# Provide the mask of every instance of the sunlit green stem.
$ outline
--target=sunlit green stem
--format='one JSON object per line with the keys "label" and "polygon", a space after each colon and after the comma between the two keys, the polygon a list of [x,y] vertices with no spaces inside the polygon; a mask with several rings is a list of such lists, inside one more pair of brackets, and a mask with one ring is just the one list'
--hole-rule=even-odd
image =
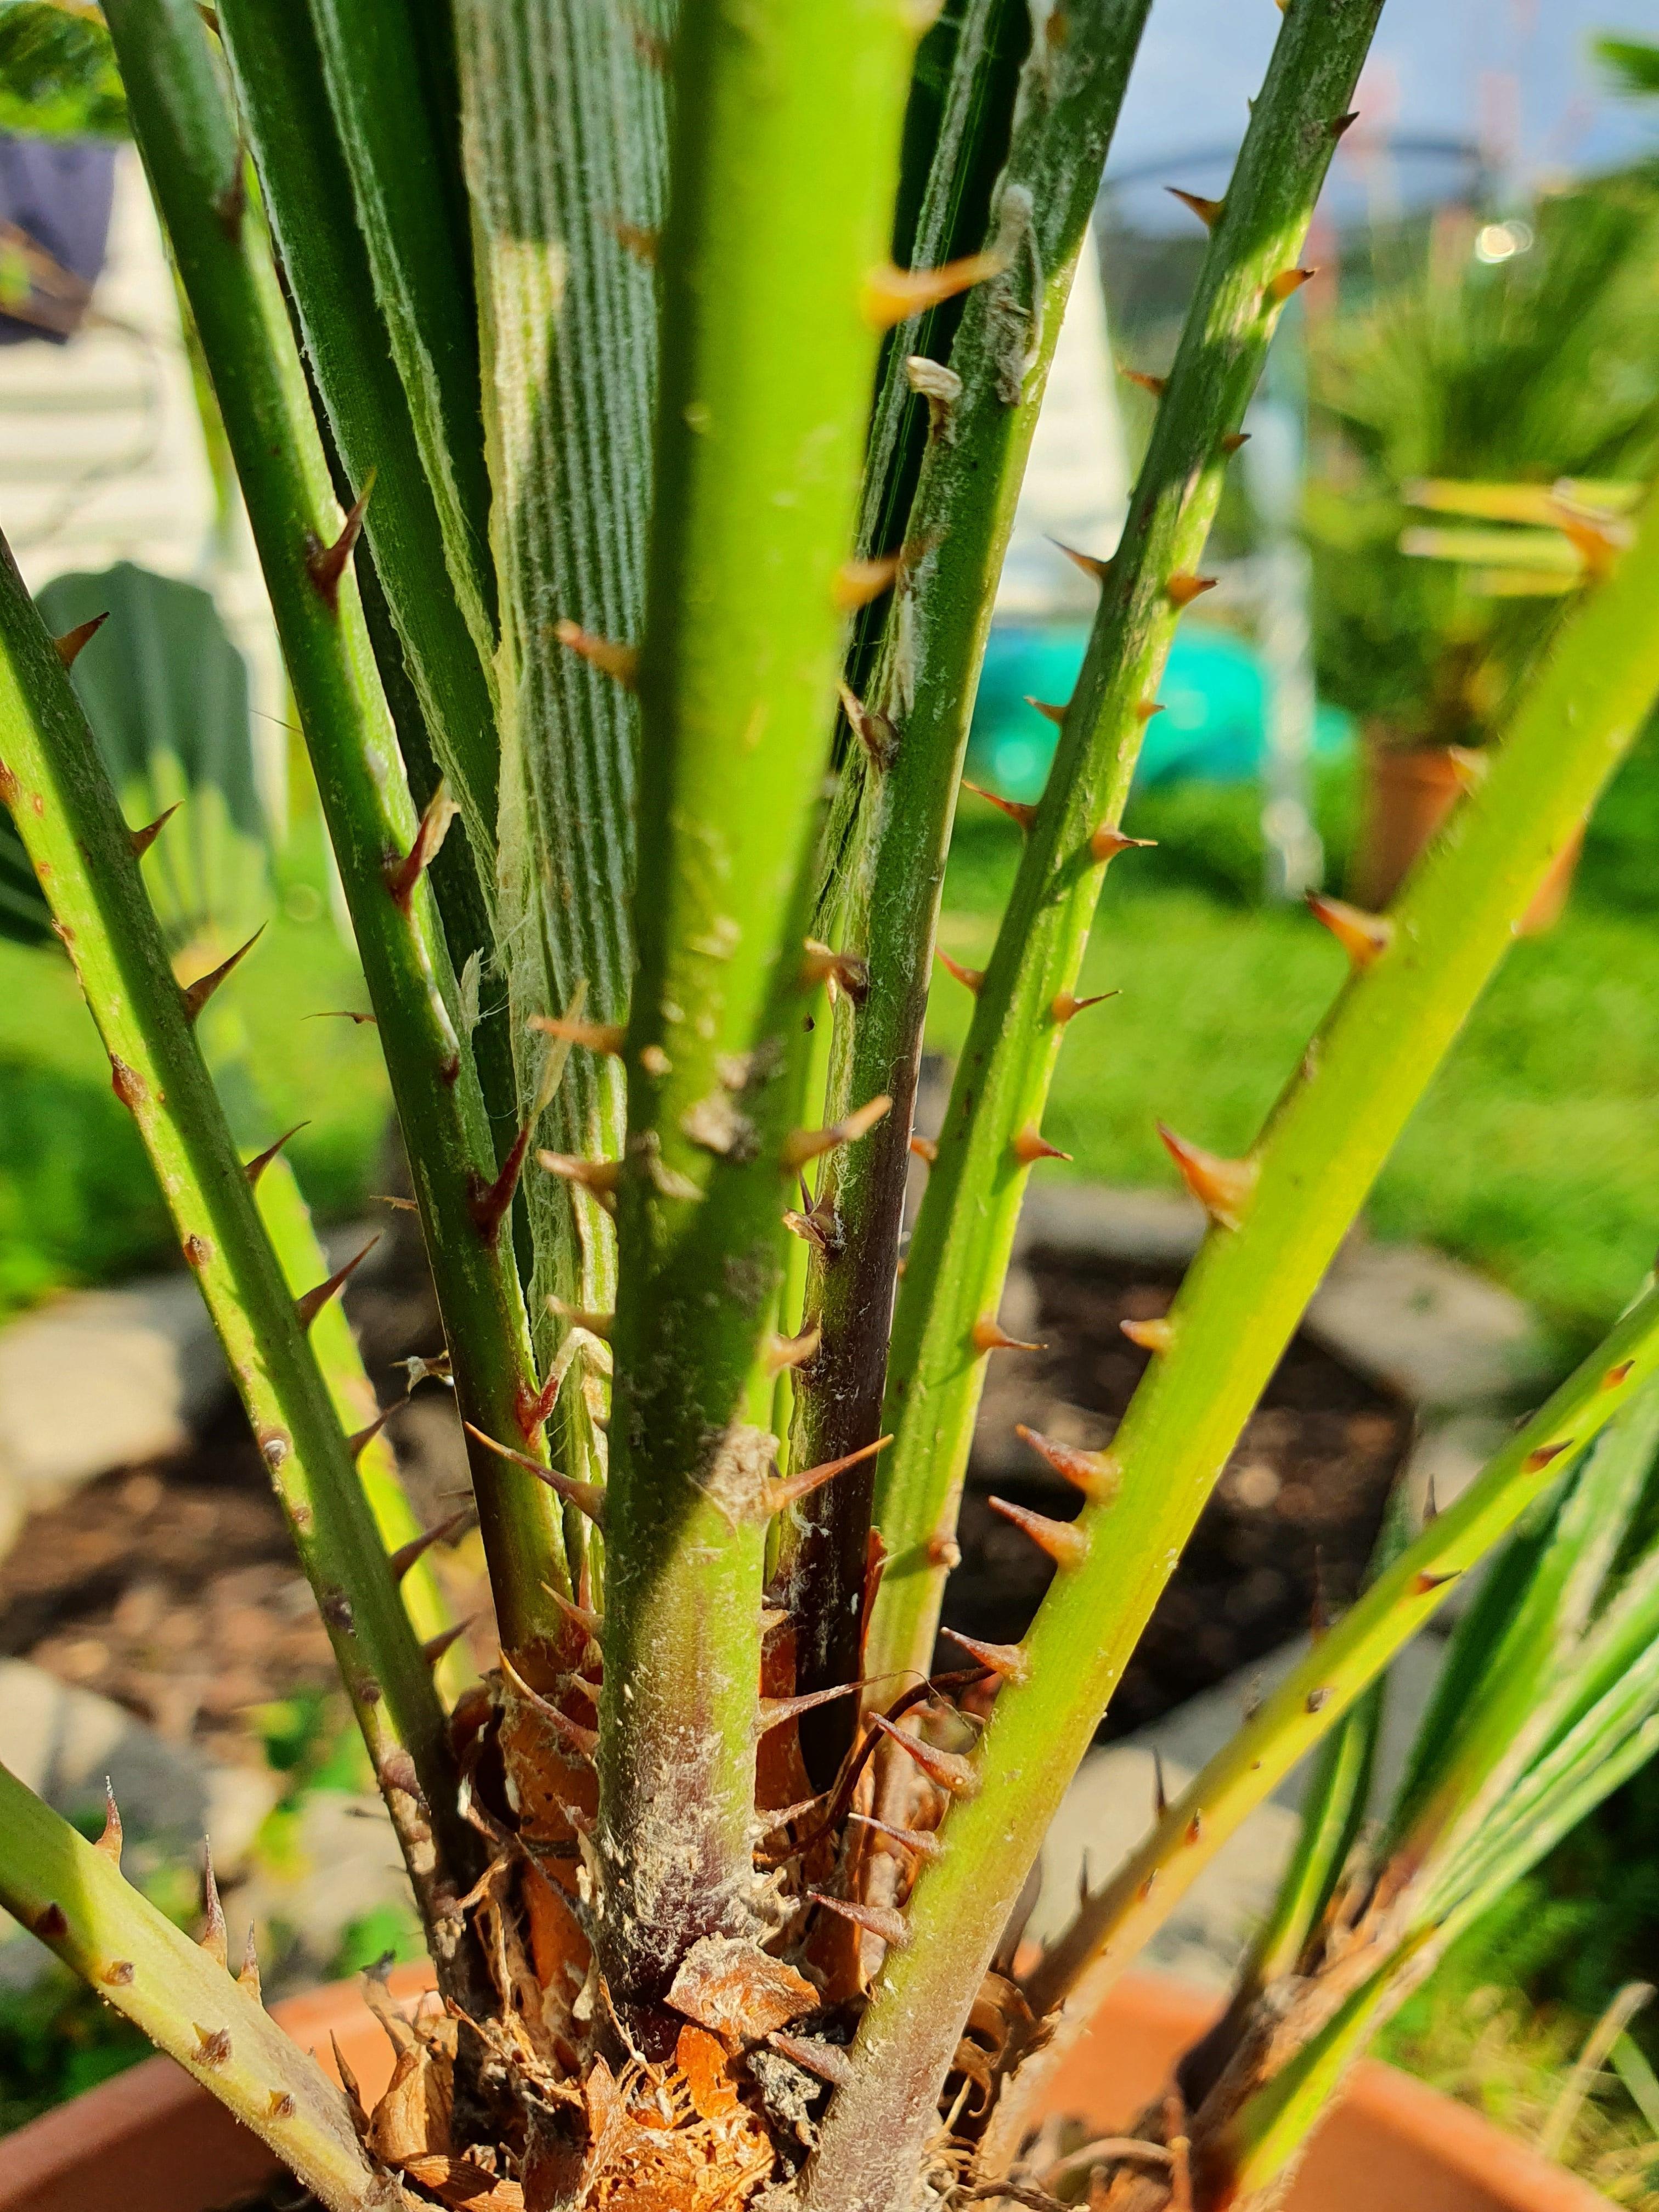
{"label": "sunlit green stem", "polygon": [[285,1282],[200,1052],[104,767],[68,678],[7,554],[0,568],[0,792],[20,830],[109,1056],[115,1093],[131,1114],[159,1179],[185,1259],[197,1278],[313,1589],[441,1956],[453,1949],[436,1920],[434,1826],[452,1884],[468,1873],[475,1847],[456,1810],[454,1779],[441,1708],[290,1288]]}
{"label": "sunlit green stem", "polygon": [[[1060,2010],[1051,2044],[1027,2061],[998,2112],[987,2160],[1000,2166],[1017,2147],[1022,2117],[1090,2021],[1117,1976],[1131,1963],[1245,1818],[1266,1800],[1314,1747],[1339,1729],[1399,1651],[1450,1596],[1461,1577],[1559,1481],[1570,1460],[1636,1397],[1659,1366],[1659,1291],[1651,1291],[1453,1504],[1426,1526],[1273,1691],[1254,1717],[1182,1790],[1146,1838],[1045,1954],[1028,1984],[1039,2018]],[[1284,1932],[1284,1942],[1268,1942],[1261,1979],[1291,1969],[1313,1918],[1299,1906],[1310,1853],[1307,1836],[1269,1928]],[[1631,1363],[1612,1388],[1605,1378]],[[1319,1884],[1328,1893],[1328,1859]]]}
{"label": "sunlit green stem", "polygon": [[[1659,687],[1659,629],[1649,617],[1659,577],[1659,497],[1650,497],[1632,544],[1563,632],[1493,759],[1485,781],[1413,876],[1395,915],[1390,944],[1358,972],[1316,1036],[1256,1148],[1231,1225],[1214,1227],[1170,1311],[1169,1348],[1155,1359],[1112,1443],[1118,1492],[1086,1505],[1077,1526],[1087,1557],[1055,1577],[1025,1643],[1028,1679],[1004,1686],[982,1742],[980,1794],[952,1806],[943,1856],[921,1871],[910,1910],[915,1940],[889,1962],[859,2033],[865,2062],[833,2104],[822,2154],[834,2174],[850,2171],[852,2141],[891,2125],[896,2088],[872,2054],[914,2049],[968,2001],[1047,1827],[1210,1489],[1389,1148],[1509,944],[1534,890],[1641,728]],[[932,2051],[939,2075],[951,2054],[937,2035]]]}
{"label": "sunlit green stem", "polygon": [[[201,20],[190,0],[112,0],[107,13],[140,147],[191,302],[234,453],[364,968],[414,1181],[464,1415],[500,1441],[520,1446],[524,1411],[536,1382],[522,1302],[507,1239],[481,1231],[474,1204],[495,1175],[495,1153],[445,947],[424,876],[398,896],[392,881],[419,829],[348,563],[329,588],[317,580],[318,556],[342,529],[295,343],[261,229],[242,200],[242,155]],[[559,1615],[545,1585],[564,1576],[556,1503],[542,1486],[478,1448],[472,1471],[503,1638],[510,1649],[558,1631]]]}
{"label": "sunlit green stem", "polygon": [[264,2010],[257,1994],[239,1986],[222,1963],[178,1929],[122,1877],[117,1858],[85,1840],[4,1768],[0,1766],[0,1901],[106,2000],[265,2142],[331,2212],[362,2212],[381,2202],[374,2172],[355,2134],[343,2097],[312,2056],[298,2048]]}
{"label": "sunlit green stem", "polygon": [[759,1491],[775,1441],[743,1418],[782,1269],[783,1209],[793,1198],[788,1126],[811,1000],[801,980],[823,751],[841,640],[835,580],[849,545],[876,335],[860,304],[886,241],[912,39],[901,0],[851,0],[819,10],[767,0],[735,15],[713,0],[695,0],[676,45],[674,187],[662,254],[665,329],[654,518],[642,654],[637,974],[628,1040],[629,1129],[622,1185],[600,1765],[600,1845],[608,1887],[599,1949],[612,2003],[644,2035],[684,1952],[702,1936],[756,1931],[751,1826],[764,1522]]}
{"label": "sunlit green stem", "polygon": [[875,1512],[891,1557],[877,1604],[870,1658],[876,1671],[927,1666],[945,1576],[933,1538],[951,1538],[988,1353],[974,1339],[975,1323],[994,1320],[1030,1164],[1016,1139],[1039,1131],[1109,851],[1093,841],[1120,817],[1185,592],[1192,592],[1228,465],[1229,445],[1255,386],[1283,301],[1278,279],[1293,279],[1306,230],[1379,10],[1380,0],[1335,0],[1289,10],[1219,215],[1116,554],[1103,573],[1101,605],[1050,775],[978,1000],[918,1219],[896,1312],[884,1425],[896,1437],[881,1462]]}
{"label": "sunlit green stem", "polygon": [[[866,1144],[827,1162],[819,1196],[837,1220],[836,1243],[813,1263],[805,1315],[821,1342],[800,1390],[793,1455],[799,1466],[820,1464],[868,1445],[879,1432],[912,1112],[946,851],[986,635],[1046,380],[1149,0],[1079,0],[1066,10],[1067,37],[1058,47],[1040,40],[1019,77],[1008,159],[993,196],[987,242],[1007,264],[969,296],[949,359],[961,389],[936,416],[908,522],[905,562],[865,702],[892,728],[891,758],[854,744],[828,838],[840,870],[836,943],[867,963],[868,993],[840,1000],[830,1094],[832,1119],[874,1094],[890,1096],[894,1109]],[[797,1618],[798,1680],[805,1691],[853,1679],[859,1665],[861,1590],[877,1467],[869,1462],[810,1501],[790,1551],[789,1601]],[[816,1729],[827,1780],[850,1739],[851,1702],[825,1710]]]}

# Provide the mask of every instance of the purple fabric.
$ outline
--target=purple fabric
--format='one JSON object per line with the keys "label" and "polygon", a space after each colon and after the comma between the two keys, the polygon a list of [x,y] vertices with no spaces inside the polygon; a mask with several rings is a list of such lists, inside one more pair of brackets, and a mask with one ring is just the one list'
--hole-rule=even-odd
{"label": "purple fabric", "polygon": [[[0,221],[24,232],[65,270],[90,286],[103,267],[112,206],[116,148],[107,142],[90,140],[52,141],[0,135]],[[17,343],[32,337],[60,343],[65,340],[27,321],[0,314],[0,343]]]}

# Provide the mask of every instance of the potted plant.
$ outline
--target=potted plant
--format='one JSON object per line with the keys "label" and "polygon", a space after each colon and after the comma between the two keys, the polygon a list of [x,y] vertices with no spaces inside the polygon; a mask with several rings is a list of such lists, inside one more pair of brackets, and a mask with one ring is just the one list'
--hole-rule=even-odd
{"label": "potted plant", "polygon": [[[1369,305],[1352,316],[1322,315],[1310,323],[1310,382],[1322,452],[1305,506],[1315,562],[1321,690],[1354,714],[1364,731],[1361,823],[1349,888],[1360,904],[1385,905],[1479,765],[1471,759],[1504,725],[1518,690],[1595,551],[1576,532],[1579,506],[1601,534],[1659,466],[1659,384],[1650,368],[1656,319],[1650,277],[1659,234],[1659,203],[1650,178],[1640,172],[1542,198],[1525,219],[1484,222],[1460,210],[1435,217],[1417,278],[1391,282],[1379,246]],[[1422,528],[1412,511],[1423,507],[1524,527],[1495,532]],[[1571,854],[1528,920],[1541,927],[1559,912],[1571,879]]]}
{"label": "potted plant", "polygon": [[[54,644],[9,567],[0,574],[0,788],[76,965],[315,1588],[430,1943],[439,2002],[412,2020],[376,1997],[398,2058],[386,2087],[341,2094],[260,2004],[209,1878],[199,1943],[158,1916],[121,1878],[119,1810],[88,1844],[0,1772],[0,1898],[338,2211],[388,2205],[1266,2205],[1373,2029],[1472,1911],[1647,1747],[1659,1291],[1615,1330],[1446,1513],[1413,1531],[1401,1509],[1365,1596],[1035,1961],[1018,1960],[1018,1907],[1048,1823],[1215,1476],[1413,1103],[1659,688],[1659,507],[1610,547],[1523,699],[1461,833],[1417,873],[1391,916],[1317,902],[1351,977],[1252,1152],[1165,1139],[1213,1229],[1167,1321],[1134,1326],[1156,1356],[1109,1452],[1029,1444],[1076,1492],[1074,1518],[1002,1508],[1057,1571],[1027,1637],[935,1656],[960,1486],[1025,1178],[1052,1154],[1040,1126],[1109,865],[1148,865],[1118,826],[1159,672],[1279,308],[1306,276],[1297,256],[1382,0],[1291,0],[1224,203],[1021,864],[900,1271],[901,1195],[939,884],[989,600],[1072,270],[1147,0],[1024,8],[907,0],[593,12],[544,1],[107,0],[136,131],[223,412],[334,843],[439,1290],[501,1657],[487,1682],[441,1699],[402,1579],[453,1524],[389,1547],[313,1344],[349,1272],[308,1281],[260,1210],[278,1134],[245,1163],[234,1148],[195,1027],[242,957],[175,980],[143,882],[164,825],[122,820]],[[1187,1881],[1277,1778],[1322,1746],[1322,1778],[1284,1898],[1234,2002],[1138,2112],[1136,2075],[1099,2085],[1127,2132],[1074,2144],[1035,2125],[1108,1987]],[[1376,1682],[1461,1577],[1506,1532],[1401,1802],[1369,1847],[1359,1836]]]}

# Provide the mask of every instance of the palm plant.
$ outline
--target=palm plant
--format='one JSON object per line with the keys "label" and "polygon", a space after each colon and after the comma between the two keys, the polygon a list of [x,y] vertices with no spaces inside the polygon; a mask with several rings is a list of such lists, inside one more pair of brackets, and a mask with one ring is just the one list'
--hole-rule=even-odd
{"label": "palm plant", "polygon": [[[190,0],[107,0],[132,125],[161,211],[244,490],[361,953],[443,1314],[502,1641],[499,1669],[441,1700],[403,1579],[441,1531],[393,1547],[316,1336],[347,1269],[295,1293],[258,1208],[280,1139],[244,1167],[203,1063],[196,1024],[234,961],[179,988],[144,887],[155,836],[121,818],[62,663],[9,567],[0,580],[0,784],[135,1115],[282,1498],[402,1846],[435,1963],[441,2008],[398,2027],[394,2087],[370,2113],[333,2089],[233,1978],[216,1898],[198,1945],[152,1912],[119,1876],[120,1823],[88,1844],[0,1771],[0,1898],[268,2141],[325,2204],[555,2206],[640,2192],[709,2207],[764,2197],[872,2212],[920,2193],[1049,2197],[1014,2172],[1050,2053],[1191,1874],[1287,1765],[1333,1732],[1455,1578],[1565,1474],[1659,1365],[1659,1297],[1565,1386],[1481,1483],[1381,1575],[1321,1648],[1316,1675],[1159,1824],[1117,1902],[1085,1908],[1021,1987],[1007,1939],[1017,1903],[1072,1772],[1226,1455],[1423,1086],[1659,688],[1659,507],[1610,547],[1557,648],[1450,835],[1386,917],[1322,902],[1353,974],[1249,1157],[1225,1162],[1172,1135],[1175,1163],[1215,1226],[1167,1322],[1141,1327],[1157,1357],[1109,1454],[1030,1443],[1080,1493],[1075,1520],[1004,1509],[1060,1568],[1018,1647],[970,1644],[934,1671],[959,1490],[1025,1178],[1159,673],[1382,0],[1291,0],[1224,203],[975,1017],[900,1280],[900,1209],[939,885],[993,583],[1078,252],[1148,0],[222,0],[210,27]],[[1259,2061],[1199,2160],[1178,2124],[1148,2121],[1144,2154],[1109,2185],[1206,2208],[1267,2200],[1336,2064],[1316,2036]],[[1331,1808],[1243,2003],[1276,2002],[1285,1960],[1322,1983],[1311,1953],[1350,1832],[1346,1726]]]}

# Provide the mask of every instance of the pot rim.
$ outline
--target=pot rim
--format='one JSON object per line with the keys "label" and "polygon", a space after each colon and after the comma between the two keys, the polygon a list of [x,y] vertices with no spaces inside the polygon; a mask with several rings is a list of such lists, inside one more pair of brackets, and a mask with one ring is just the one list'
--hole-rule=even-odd
{"label": "pot rim", "polygon": [[[114,2076],[7,2136],[0,2165],[0,2212],[55,2212],[84,2205],[101,2172],[108,2186],[135,2134],[193,2133],[190,2123],[221,2114],[205,2091],[170,2059],[158,2055]],[[1362,2118],[1468,2188],[1477,2201],[1514,2207],[1514,2212],[1607,2212],[1607,2201],[1583,2181],[1468,2107],[1381,2061],[1366,2058],[1357,2066],[1340,2111]],[[1221,2008],[1219,1996],[1167,1975],[1127,1973],[1109,1996],[1102,2013],[1115,2012],[1147,2042],[1176,2047],[1197,2039]],[[355,1980],[327,1984],[276,2004],[272,2014],[300,2045],[315,2048],[327,2071],[335,2072],[327,2051],[331,2033],[374,2031],[360,2064],[371,2094],[390,2069],[390,2051],[375,2050],[379,2033]],[[186,2178],[207,2191],[258,2185],[258,2161],[250,2158],[221,2183],[199,2162]],[[396,1971],[389,1984],[395,1997],[409,1998],[432,1986],[431,1966],[424,1960]],[[228,2123],[217,2136],[231,2150],[249,2140]],[[210,2194],[174,2203],[178,2212],[212,2204]],[[143,2212],[147,2203],[123,2189],[123,2203]],[[1089,2038],[1067,2064],[1086,2066]],[[1067,2101],[1063,2079],[1054,2084],[1060,2101]]]}

